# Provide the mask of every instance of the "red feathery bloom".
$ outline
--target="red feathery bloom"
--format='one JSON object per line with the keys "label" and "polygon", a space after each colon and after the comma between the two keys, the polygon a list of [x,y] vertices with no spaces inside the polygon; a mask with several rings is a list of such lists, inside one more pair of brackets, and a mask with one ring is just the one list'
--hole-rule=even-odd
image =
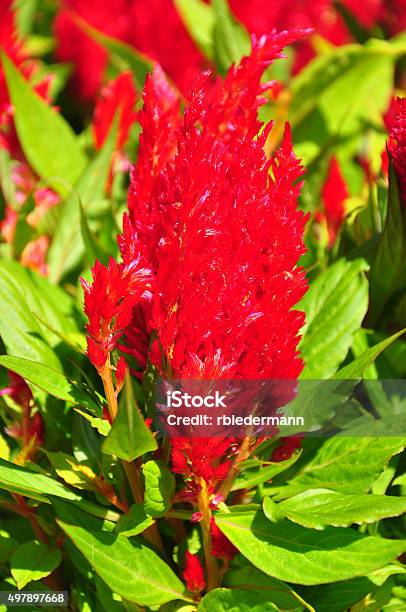
{"label": "red feathery bloom", "polygon": [[203,591],[206,586],[206,584],[203,567],[199,557],[197,554],[193,554],[186,550],[185,559],[185,568],[183,572],[183,577],[186,583],[187,589],[192,593],[199,593]]}
{"label": "red feathery bloom", "polygon": [[[155,275],[150,311],[146,313],[172,375],[179,378],[210,378],[225,377],[258,378],[295,378],[303,366],[297,354],[297,335],[303,322],[303,315],[292,309],[306,290],[305,274],[295,266],[304,249],[303,241],[304,215],[296,209],[302,168],[292,152],[290,129],[286,129],[283,144],[270,161],[265,158],[264,145],[272,125],[268,125],[258,137],[261,126],[257,116],[257,109],[263,101],[262,94],[271,84],[261,84],[261,77],[265,69],[298,34],[284,33],[254,40],[252,54],[230,70],[224,81],[220,78],[213,84],[210,75],[202,75],[187,103],[183,120],[173,131],[171,124],[167,134],[171,142],[169,158],[158,161],[146,199],[137,169],[132,175],[131,218],[126,221],[121,245],[124,261],[131,261],[131,248],[140,244]],[[144,130],[139,153],[141,161],[155,148],[156,132]],[[153,117],[157,99],[151,95],[152,109],[148,109],[150,98],[144,98],[144,117]],[[149,356],[158,360],[154,364],[165,374],[159,352]]]}
{"label": "red feathery bloom", "polygon": [[388,147],[390,153],[392,157],[394,169],[397,177],[401,199],[406,207],[406,98],[397,98],[393,106],[393,113],[391,123]]}
{"label": "red feathery bloom", "polygon": [[120,74],[117,78],[110,82],[102,89],[101,94],[96,104],[93,121],[93,130],[96,149],[100,149],[103,145],[107,137],[116,114],[119,113],[119,119],[117,139],[117,149],[121,150],[127,141],[130,130],[137,117],[135,110],[135,106],[137,95],[133,80],[132,73],[127,71]]}
{"label": "red feathery bloom", "polygon": [[349,195],[346,183],[342,174],[339,163],[333,155],[328,168],[327,177],[322,188],[322,197],[329,238],[329,248],[333,246],[345,217],[345,208],[344,203]]}
{"label": "red feathery bloom", "polygon": [[131,320],[132,310],[144,291],[148,288],[148,271],[141,266],[139,257],[129,265],[118,264],[111,258],[107,267],[96,261],[92,270],[93,282],[91,286],[82,278],[81,282],[84,292],[84,308],[89,321],[86,327],[88,333],[87,340],[89,359],[99,371],[103,368],[111,351],[115,349],[120,339]]}
{"label": "red feathery bloom", "polygon": [[212,547],[211,551],[212,555],[220,559],[231,561],[235,556],[239,551],[231,542],[220,530],[215,522],[214,517],[211,518],[210,527],[211,541]]}
{"label": "red feathery bloom", "polygon": [[8,374],[9,382],[9,386],[0,390],[0,396],[8,396],[17,404],[23,408],[28,408],[33,398],[31,390],[28,386],[24,379],[15,373],[9,370]]}

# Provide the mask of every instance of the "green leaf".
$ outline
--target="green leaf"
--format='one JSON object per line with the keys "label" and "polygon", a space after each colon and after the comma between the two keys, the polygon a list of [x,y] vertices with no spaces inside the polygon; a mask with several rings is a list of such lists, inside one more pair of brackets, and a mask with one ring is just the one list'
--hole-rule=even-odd
{"label": "green leaf", "polygon": [[[249,488],[268,481],[275,477],[278,474],[286,470],[297,461],[300,456],[300,453],[294,453],[289,459],[276,463],[267,463],[263,466],[259,460],[259,465],[257,469],[248,467],[251,465],[250,461],[242,463],[240,467],[240,472],[232,487],[232,491]],[[248,468],[249,469],[245,469],[245,464]]]}
{"label": "green leaf", "polygon": [[132,461],[147,452],[153,451],[157,449],[157,442],[145,423],[144,419],[139,410],[134,394],[131,379],[127,375],[123,390],[121,392],[120,404],[118,413],[113,423],[112,428],[102,445],[102,451],[106,454],[114,455],[127,461]]}
{"label": "green leaf", "polygon": [[0,365],[16,373],[29,382],[37,386],[47,392],[48,394],[63,400],[86,406],[92,409],[98,410],[97,406],[89,396],[73,382],[69,381],[64,375],[57,371],[39,363],[34,362],[30,360],[7,355],[0,355]]}
{"label": "green leaf", "polygon": [[118,522],[116,528],[117,533],[127,537],[138,535],[140,534],[154,523],[154,521],[151,516],[147,516],[143,504],[133,504],[127,514],[122,516]]}
{"label": "green leaf", "polygon": [[48,501],[45,495],[51,495],[73,501],[80,499],[77,495],[57,481],[49,477],[42,474],[36,473],[0,459],[0,488],[10,492],[15,493],[39,500],[44,502]]}
{"label": "green leaf", "polygon": [[305,365],[301,378],[328,379],[337,369],[346,356],[353,340],[354,333],[359,329],[368,307],[368,285],[364,272],[369,268],[363,259],[351,261],[341,259],[317,277],[297,307],[306,313],[306,322],[302,330],[303,337],[299,346]]}
{"label": "green leaf", "polygon": [[12,538],[9,534],[3,531],[0,531],[0,564],[8,563],[11,557],[18,547],[17,541]]}
{"label": "green leaf", "polygon": [[46,454],[52,466],[59,477],[67,483],[67,484],[79,489],[95,490],[95,486],[93,481],[97,478],[93,471],[87,466],[76,461],[74,457],[60,451],[58,452],[54,452],[46,451]]}
{"label": "green leaf", "polygon": [[406,328],[405,328],[367,350],[353,361],[339,370],[334,376],[335,379],[343,379],[354,380],[361,379],[379,355],[399,338],[406,333]]}
{"label": "green leaf", "polygon": [[275,604],[279,609],[286,610],[294,610],[303,605],[307,609],[314,612],[314,609],[301,598],[291,587],[280,581],[265,574],[254,567],[247,565],[248,566],[233,568],[225,574],[223,581],[224,586],[232,588],[241,588],[245,590],[251,590],[259,592],[265,596],[267,600]]}
{"label": "green leaf", "polygon": [[220,73],[224,74],[233,63],[238,63],[243,56],[249,54],[251,48],[249,35],[243,25],[236,20],[231,11],[227,0],[213,0],[212,4],[215,18],[214,35],[214,49],[216,62]]}
{"label": "green leaf", "polygon": [[[189,600],[184,594],[184,587],[172,570],[162,559],[141,540],[135,537],[130,540],[124,536],[102,531],[97,531],[63,521],[57,520],[60,526],[88,561],[94,570],[114,592],[128,600],[144,606],[159,605],[174,599]],[[84,525],[88,516],[84,515]]]}
{"label": "green leaf", "polygon": [[367,536],[348,529],[330,527],[321,532],[304,528],[288,521],[271,523],[261,511],[255,512],[234,512],[216,515],[216,522],[221,530],[250,562],[263,572],[280,580],[307,585],[313,585],[346,580],[371,572],[390,562],[406,550],[406,542]]}
{"label": "green leaf", "polygon": [[23,589],[29,582],[41,579],[49,575],[58,567],[62,560],[62,555],[59,550],[50,548],[44,544],[36,541],[33,541],[22,544],[13,555],[10,562],[11,573],[17,584],[18,589]]}
{"label": "green leaf", "polygon": [[171,505],[171,501],[175,491],[175,480],[174,476],[163,462],[159,460],[152,460],[145,463],[142,467],[145,480],[145,492],[144,507],[147,514],[153,517],[163,516]]}
{"label": "green leaf", "polygon": [[326,489],[311,489],[282,502],[277,505],[277,511],[290,520],[302,526],[317,529],[322,529],[328,526],[345,527],[350,526],[354,523],[359,524],[375,522],[385,518],[401,515],[406,512],[406,497],[399,497],[379,495],[347,495]]}
{"label": "green leaf", "polygon": [[33,91],[9,58],[3,53],[2,62],[10,97],[15,110],[14,119],[19,140],[31,167],[57,191],[64,196],[70,191],[86,164],[86,158],[79,145],[78,140],[70,126],[56,110],[51,108],[37,93]]}
{"label": "green leaf", "polygon": [[213,9],[210,5],[204,3],[203,0],[175,0],[175,6],[189,34],[203,53],[209,59],[214,59],[213,38],[213,31],[215,24],[215,17]]}
{"label": "green leaf", "polygon": [[[9,354],[37,361],[47,366],[58,370],[62,369],[59,359],[51,348],[60,345],[60,339],[56,332],[71,334],[77,333],[78,329],[74,305],[70,297],[60,288],[51,285],[47,279],[41,277],[34,272],[26,269],[16,262],[2,260],[0,264],[0,312],[8,314],[0,318],[0,335]],[[52,329],[45,325],[40,321],[46,321]]]}
{"label": "green leaf", "polygon": [[277,611],[278,608],[264,596],[259,593],[254,593],[251,591],[239,589],[232,590],[223,588],[217,588],[204,596],[198,607],[198,612],[230,612],[234,611],[243,612],[268,612]]}
{"label": "green leaf", "polygon": [[370,326],[374,326],[378,320],[385,305],[396,290],[398,286],[404,264],[404,246],[405,242],[404,231],[404,225],[402,217],[402,204],[400,200],[398,185],[392,161],[389,163],[389,179],[388,200],[386,221],[372,265],[369,277],[370,283],[370,294],[371,298],[368,319]]}
{"label": "green leaf", "polygon": [[68,272],[72,270],[79,262],[84,253],[84,246],[81,231],[81,207],[87,216],[92,207],[92,203],[96,202],[103,197],[110,169],[111,159],[116,144],[116,131],[114,123],[102,148],[94,159],[87,165],[76,184],[74,190],[64,202],[59,212],[60,215],[57,226],[48,254],[49,280],[56,284]]}
{"label": "green leaf", "polygon": [[302,465],[294,477],[288,481],[286,485],[270,488],[277,498],[286,498],[307,490],[321,488],[333,490],[349,494],[357,494],[368,491],[380,473],[384,470],[392,456],[401,452],[406,444],[406,438],[389,438],[334,437],[324,441],[312,458]]}

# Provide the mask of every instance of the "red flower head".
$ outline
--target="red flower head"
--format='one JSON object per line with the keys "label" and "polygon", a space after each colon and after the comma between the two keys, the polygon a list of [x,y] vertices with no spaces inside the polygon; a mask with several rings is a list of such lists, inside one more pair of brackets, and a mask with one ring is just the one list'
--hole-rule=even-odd
{"label": "red flower head", "polygon": [[203,567],[200,559],[197,554],[193,554],[186,550],[185,559],[185,568],[183,572],[183,577],[186,583],[187,588],[190,592],[195,593],[199,593],[205,589],[206,584]]}
{"label": "red flower head", "polygon": [[210,523],[211,542],[212,546],[211,552],[213,556],[225,560],[232,560],[238,552],[238,550],[230,541],[220,530],[216,524],[213,516]]}
{"label": "red flower head", "polygon": [[397,98],[393,106],[393,112],[391,122],[388,148],[393,160],[393,165],[398,181],[401,199],[406,207],[406,98]]}
{"label": "red flower head", "polygon": [[30,406],[31,401],[33,398],[32,393],[30,389],[23,378],[13,372],[9,371],[8,374],[9,382],[9,386],[0,390],[0,396],[9,396],[17,404],[26,409]]}
{"label": "red flower head", "polygon": [[[305,219],[296,207],[300,186],[301,167],[292,150],[290,131],[287,126],[282,146],[270,161],[265,158],[264,145],[272,125],[270,124],[258,135],[261,125],[257,117],[257,109],[263,101],[261,95],[272,84],[261,84],[261,77],[266,68],[298,34],[284,33],[254,40],[252,55],[230,70],[224,81],[219,78],[213,85],[210,75],[201,76],[187,104],[183,121],[179,122],[172,103],[166,113],[157,113],[156,88],[152,87],[153,79],[147,84],[148,97],[144,96],[144,130],[139,152],[142,167],[133,172],[130,201],[131,219],[126,221],[121,246],[124,262],[131,261],[133,244],[140,244],[155,276],[149,310],[144,312],[150,328],[156,332],[166,365],[162,369],[162,357],[156,352],[149,354],[161,372],[180,378],[239,377],[243,378],[296,377],[303,366],[297,355],[297,335],[303,322],[303,315],[291,309],[307,289],[304,274],[295,266],[304,249],[302,237]],[[163,158],[156,159],[150,183],[143,184],[145,160],[153,159],[152,151],[159,151],[155,141],[164,137],[156,128],[166,122],[169,147]],[[154,118],[151,131],[147,131],[147,119]],[[145,173],[152,165],[148,160]]]}
{"label": "red flower head", "polygon": [[88,317],[89,322],[86,328],[88,333],[87,339],[89,359],[98,370],[102,370],[111,352],[117,345],[120,339],[131,320],[132,310],[148,286],[148,271],[141,266],[139,257],[129,265],[119,264],[111,258],[107,268],[97,261],[92,269],[93,283],[91,286],[82,278],[81,283],[84,290],[84,300],[85,312]]}
{"label": "red flower head", "polygon": [[333,155],[329,165],[326,179],[322,189],[322,197],[329,238],[329,247],[331,248],[335,243],[337,236],[345,217],[345,210],[344,201],[350,196],[337,159]]}
{"label": "red flower head", "polygon": [[135,105],[137,96],[131,72],[124,72],[103,88],[99,99],[96,105],[93,122],[93,130],[96,148],[100,149],[103,145],[107,137],[115,116],[119,112],[119,120],[117,140],[117,150],[122,149],[128,138],[130,130],[137,117],[135,110]]}

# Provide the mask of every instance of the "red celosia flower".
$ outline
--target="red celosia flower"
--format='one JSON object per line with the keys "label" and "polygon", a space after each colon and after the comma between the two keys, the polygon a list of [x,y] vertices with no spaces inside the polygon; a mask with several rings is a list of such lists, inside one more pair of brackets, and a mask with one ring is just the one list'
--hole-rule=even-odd
{"label": "red celosia flower", "polygon": [[23,378],[13,372],[9,371],[8,374],[9,382],[9,386],[0,390],[0,396],[8,396],[17,404],[22,408],[22,415],[20,420],[12,422],[5,430],[9,436],[27,443],[35,437],[35,446],[39,446],[42,444],[44,435],[44,424],[41,414],[37,411],[32,417],[33,399],[32,392]]}
{"label": "red celosia flower", "polygon": [[235,441],[231,438],[196,438],[192,439],[184,438],[174,438],[172,441],[172,472],[184,475],[187,486],[186,494],[182,496],[191,500],[195,499],[201,488],[201,480],[205,481],[209,495],[213,494],[216,488],[226,477],[231,466],[231,460],[227,457],[231,457],[235,449]]}
{"label": "red celosia flower", "polygon": [[124,72],[103,88],[99,99],[96,104],[93,122],[93,129],[96,149],[100,149],[104,143],[111,127],[115,116],[119,113],[119,119],[117,139],[117,149],[122,149],[128,138],[130,130],[137,117],[135,110],[135,105],[137,97],[133,79],[131,72]]}
{"label": "red celosia flower", "polygon": [[337,236],[345,217],[345,210],[344,201],[350,196],[337,159],[333,155],[328,168],[327,177],[322,188],[322,196],[324,211],[326,219],[329,238],[329,247],[331,248],[334,244]]}
{"label": "red celosia flower", "polygon": [[406,98],[397,98],[394,106],[392,122],[390,132],[388,148],[393,160],[393,165],[398,181],[400,193],[400,197],[406,206]]}
{"label": "red celosia flower", "polygon": [[[137,196],[145,191],[137,169],[132,176],[131,220],[127,220],[121,245],[124,261],[131,261],[134,245],[143,251],[155,275],[150,312],[144,312],[150,328],[155,330],[172,375],[179,378],[207,378],[228,377],[257,378],[276,377],[295,378],[303,366],[297,356],[297,334],[303,322],[303,315],[291,309],[307,289],[303,272],[295,267],[304,249],[303,240],[304,215],[296,209],[301,168],[292,151],[290,131],[286,130],[283,144],[271,160],[267,160],[263,149],[271,124],[256,138],[261,127],[256,111],[263,100],[261,95],[269,86],[260,83],[265,68],[297,34],[283,33],[254,41],[253,53],[236,68],[232,68],[224,81],[219,79],[213,84],[208,74],[200,79],[186,107],[183,121],[176,127],[178,118],[170,123],[168,137],[171,141],[169,159],[159,160],[149,186],[147,199]],[[144,129],[139,152],[141,161],[147,159],[155,148],[156,131]],[[151,98],[152,109],[156,109],[156,97],[145,98],[144,118],[155,116],[148,106]],[[161,357],[156,352],[149,355],[163,374]]]}
{"label": "red celosia flower", "polygon": [[218,558],[225,560],[229,560],[233,559],[238,552],[238,550],[230,541],[220,530],[216,524],[214,517],[211,518],[210,527],[211,541],[212,547],[211,551],[212,555]]}
{"label": "red celosia flower", "polygon": [[185,568],[183,572],[183,577],[186,583],[187,588],[190,592],[195,593],[199,593],[204,590],[206,584],[203,567],[199,557],[197,554],[193,554],[186,550],[185,559]]}
{"label": "red celosia flower", "polygon": [[28,243],[24,248],[21,255],[21,264],[25,267],[35,270],[43,276],[47,276],[48,272],[48,267],[46,261],[46,256],[49,246],[50,240],[48,236],[43,235]]}
{"label": "red celosia flower", "polygon": [[294,453],[297,450],[301,447],[301,442],[302,436],[298,435],[296,436],[292,436],[282,439],[281,443],[278,447],[272,454],[271,461],[276,462],[280,462],[289,459]]}
{"label": "red celosia flower", "polygon": [[92,286],[81,278],[81,282],[84,292],[84,302],[85,312],[90,322],[86,327],[88,333],[87,340],[89,358],[95,367],[100,371],[105,364],[111,351],[115,348],[131,319],[133,306],[138,302],[142,294],[148,287],[148,271],[141,266],[140,257],[127,265],[119,264],[111,258],[107,267],[96,261],[92,270],[93,282]]}

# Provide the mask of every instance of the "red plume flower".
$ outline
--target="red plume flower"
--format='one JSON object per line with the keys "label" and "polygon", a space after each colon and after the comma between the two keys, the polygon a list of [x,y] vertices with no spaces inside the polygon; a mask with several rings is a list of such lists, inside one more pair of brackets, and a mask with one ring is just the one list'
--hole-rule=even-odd
{"label": "red plume flower", "polygon": [[220,559],[229,560],[233,559],[238,552],[238,550],[230,541],[220,530],[215,522],[214,516],[211,518],[210,527],[211,538],[212,550],[211,548],[212,555]]}
{"label": "red plume flower", "polygon": [[389,143],[388,148],[393,160],[393,165],[398,181],[401,199],[406,207],[406,98],[397,98],[393,105],[392,115],[391,119]]}
{"label": "red plume flower", "polygon": [[332,156],[329,166],[326,179],[322,189],[322,197],[325,216],[327,225],[330,249],[335,243],[337,236],[345,217],[345,208],[344,203],[349,195],[347,186],[343,177],[340,166],[335,156]]}
{"label": "red plume flower", "polygon": [[183,577],[186,583],[187,588],[190,592],[195,593],[199,593],[205,589],[206,584],[203,567],[199,557],[197,554],[193,554],[186,550],[185,559],[185,568],[183,572]]}
{"label": "red plume flower", "polygon": [[[111,351],[115,349],[120,339],[131,320],[132,310],[134,306],[148,287],[148,271],[141,266],[140,258],[136,258],[130,265],[119,264],[111,258],[107,267],[96,261],[92,270],[93,282],[92,286],[81,278],[81,282],[84,292],[84,306],[89,322],[86,328],[88,333],[87,337],[88,353],[89,359],[100,372],[103,368]],[[119,373],[123,369],[120,365]]]}
{"label": "red plume flower", "polygon": [[122,149],[128,138],[130,130],[137,117],[135,110],[135,105],[137,96],[132,75],[132,73],[127,71],[122,73],[115,79],[109,83],[103,88],[99,99],[96,105],[93,122],[93,129],[96,149],[100,149],[103,145],[106,139],[116,114],[119,113],[119,120],[117,140],[117,149]]}

